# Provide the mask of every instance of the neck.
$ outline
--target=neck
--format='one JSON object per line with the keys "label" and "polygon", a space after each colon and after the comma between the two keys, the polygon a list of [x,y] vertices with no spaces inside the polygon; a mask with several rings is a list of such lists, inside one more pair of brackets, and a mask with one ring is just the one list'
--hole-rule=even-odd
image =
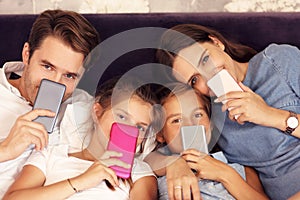
{"label": "neck", "polygon": [[88,152],[89,152],[90,156],[94,158],[95,159],[100,159],[100,158],[103,154],[105,151],[105,149],[100,141],[100,139],[106,139],[100,136],[102,136],[101,134],[103,133],[99,133],[99,130],[95,130],[93,134],[90,142],[88,146],[85,150]]}
{"label": "neck", "polygon": [[237,76],[237,82],[241,82],[245,80],[243,79],[245,79],[248,68],[248,63],[237,63],[238,66],[236,67],[237,71],[236,70]]}

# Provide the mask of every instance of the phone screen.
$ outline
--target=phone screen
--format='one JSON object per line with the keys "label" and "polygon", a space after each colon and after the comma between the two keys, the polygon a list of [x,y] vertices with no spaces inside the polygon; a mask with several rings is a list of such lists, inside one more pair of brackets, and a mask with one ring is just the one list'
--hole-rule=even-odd
{"label": "phone screen", "polygon": [[119,123],[113,123],[111,129],[110,135],[110,139],[108,145],[107,150],[112,150],[117,152],[121,152],[123,155],[119,159],[131,165],[131,169],[127,169],[117,166],[112,166],[109,168],[111,168],[115,171],[117,176],[125,179],[129,178],[131,174],[131,170],[134,158],[137,140],[137,139],[139,132],[137,128],[133,126],[128,125]]}
{"label": "phone screen", "polygon": [[182,126],[181,129],[181,135],[183,151],[184,150],[193,148],[197,150],[208,154],[208,147],[206,139],[205,130],[204,126],[200,125],[195,125],[197,126]]}
{"label": "phone screen", "polygon": [[65,85],[46,79],[42,79],[34,104],[33,109],[37,109],[37,108],[50,110],[56,113],[55,117],[52,117],[40,116],[33,121],[38,122],[44,125],[48,133],[52,133],[60,107],[65,91],[66,87]]}

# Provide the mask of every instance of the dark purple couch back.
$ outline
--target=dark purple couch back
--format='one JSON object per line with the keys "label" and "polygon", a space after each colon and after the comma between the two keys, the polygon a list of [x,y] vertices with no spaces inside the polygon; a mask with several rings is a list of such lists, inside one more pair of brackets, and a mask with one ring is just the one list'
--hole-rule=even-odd
{"label": "dark purple couch back", "polygon": [[[241,14],[225,13],[176,13],[156,14],[90,14],[85,16],[96,28],[99,32],[102,41],[124,31],[136,28],[147,27],[156,27],[169,28],[175,25],[185,23],[190,23],[199,24],[212,27],[219,31],[225,36],[230,38],[243,44],[251,46],[257,50],[261,50],[271,43],[288,43],[300,47],[300,13],[245,13]],[[0,67],[7,61],[21,60],[21,53],[22,47],[28,36],[32,24],[36,16],[34,15],[0,15]],[[144,48],[129,52],[112,61],[107,61],[109,67],[101,77],[96,77],[100,75],[97,71],[105,70],[99,67],[89,71],[86,79],[81,87],[91,92],[94,92],[90,89],[91,84],[95,85],[99,79],[105,80],[112,76],[122,74],[135,67],[144,64],[155,62],[155,49]],[[154,42],[158,42],[161,33],[153,31],[152,35],[143,35],[136,40],[144,39]],[[124,44],[131,42],[129,37],[125,42],[120,41],[116,46],[106,47],[109,51],[113,51]],[[132,37],[132,43],[137,42]]]}

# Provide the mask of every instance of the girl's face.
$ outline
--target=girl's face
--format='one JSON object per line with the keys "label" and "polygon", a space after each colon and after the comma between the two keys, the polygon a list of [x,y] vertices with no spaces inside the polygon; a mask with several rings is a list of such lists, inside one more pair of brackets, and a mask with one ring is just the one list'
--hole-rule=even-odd
{"label": "girl's face", "polygon": [[[139,135],[137,145],[141,144],[144,138],[147,129],[151,122],[151,108],[152,106],[148,103],[144,102],[142,99],[137,96],[134,96],[128,100],[124,100],[113,106],[113,108],[105,111],[101,117],[99,117],[102,110],[99,108],[98,113],[96,110],[96,114],[98,118],[98,123],[105,137],[100,139],[101,145],[106,148],[108,141],[110,137],[110,130],[113,123],[117,122],[134,126],[139,129]],[[101,105],[97,104],[95,105],[99,107],[100,106]]]}
{"label": "girl's face", "polygon": [[210,141],[211,135],[210,124],[210,120],[208,115],[205,110],[204,104],[200,98],[191,90],[190,90],[176,96],[175,95],[167,99],[163,106],[165,110],[166,114],[166,121],[162,131],[162,135],[158,135],[158,140],[161,142],[166,142],[170,150],[174,153],[178,153],[182,150],[177,148],[181,146],[179,138],[180,138],[180,130],[181,126],[202,125],[205,127],[207,143]]}
{"label": "girl's face", "polygon": [[229,55],[225,53],[223,44],[217,45],[213,43],[209,42],[203,43],[196,43],[186,48],[181,50],[178,55],[175,59],[173,65],[173,74],[178,80],[182,82],[187,83],[197,90],[203,94],[208,95],[213,95],[210,91],[206,83],[213,75],[222,69],[226,69],[236,80],[236,74],[234,66],[234,62]]}

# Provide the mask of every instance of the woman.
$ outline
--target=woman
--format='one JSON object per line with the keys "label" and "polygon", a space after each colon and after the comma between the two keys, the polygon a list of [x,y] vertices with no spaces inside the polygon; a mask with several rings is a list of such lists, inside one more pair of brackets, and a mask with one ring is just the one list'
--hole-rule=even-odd
{"label": "woman", "polygon": [[[173,27],[162,36],[160,50],[158,50],[157,55],[160,62],[172,67],[173,74],[177,79],[190,85],[202,93],[208,96],[212,94],[206,84],[207,80],[217,72],[223,69],[227,70],[240,86],[244,92],[230,92],[216,99],[217,102],[228,101],[223,105],[219,103],[213,104],[213,121],[221,133],[218,143],[229,161],[252,167],[256,169],[266,192],[271,199],[286,199],[300,191],[300,129],[297,123],[300,111],[300,52],[295,46],[270,44],[266,49],[259,53],[248,47],[228,41],[218,32],[202,26],[196,25],[184,24]],[[225,120],[220,120],[222,115],[221,111],[226,111],[227,116]],[[289,122],[294,120],[294,124]],[[236,114],[239,118],[235,119]]]}
{"label": "woman", "polygon": [[136,126],[139,130],[139,135],[137,143],[140,148],[136,150],[141,152],[144,143],[151,129],[155,128],[155,119],[160,120],[152,108],[156,101],[148,85],[137,87],[138,82],[136,78],[118,82],[116,78],[102,85],[97,89],[93,111],[96,129],[88,146],[81,151],[68,154],[68,150],[69,146],[61,144],[34,154],[25,165],[19,176],[6,193],[4,199],[38,199],[100,199],[142,199],[157,199],[157,181],[150,168],[145,162],[135,158],[130,179],[122,180],[118,178],[110,166],[118,166],[129,169],[130,165],[118,159],[121,155],[117,152],[105,150],[109,139],[111,126],[115,122]]}

